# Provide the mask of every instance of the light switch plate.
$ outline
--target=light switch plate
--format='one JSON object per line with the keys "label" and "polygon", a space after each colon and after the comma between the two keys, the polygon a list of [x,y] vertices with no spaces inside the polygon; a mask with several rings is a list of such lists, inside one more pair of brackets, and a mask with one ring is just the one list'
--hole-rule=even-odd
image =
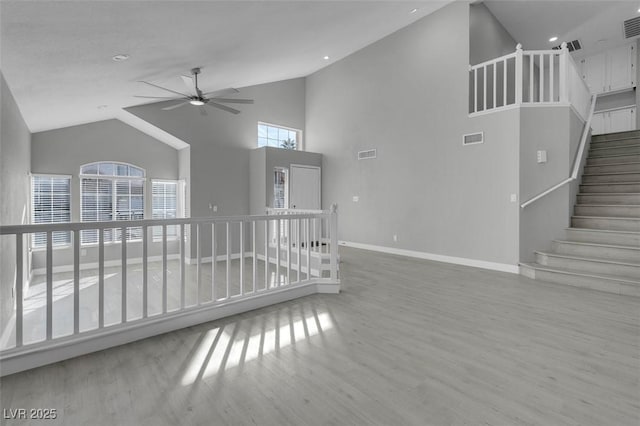
{"label": "light switch plate", "polygon": [[514,203],[517,202],[517,194],[510,194],[510,202]]}
{"label": "light switch plate", "polygon": [[540,163],[546,163],[547,161],[547,151],[545,150],[538,150],[537,153],[537,162]]}
{"label": "light switch plate", "polygon": [[355,195],[352,198],[353,202],[359,202],[359,196]]}

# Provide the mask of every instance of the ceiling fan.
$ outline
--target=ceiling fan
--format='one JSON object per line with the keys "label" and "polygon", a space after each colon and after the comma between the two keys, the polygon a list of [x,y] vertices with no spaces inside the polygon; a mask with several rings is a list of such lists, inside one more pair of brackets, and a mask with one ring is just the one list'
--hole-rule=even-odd
{"label": "ceiling fan", "polygon": [[255,100],[249,99],[225,98],[221,97],[229,94],[240,93],[237,89],[232,88],[219,90],[218,91],[203,93],[198,86],[198,76],[201,72],[201,68],[193,68],[191,71],[191,76],[181,76],[184,82],[193,94],[186,94],[145,81],[139,81],[148,85],[180,96],[179,98],[173,97],[137,96],[133,96],[139,98],[170,100],[180,100],[179,103],[162,108],[165,111],[172,110],[188,104],[201,107],[200,110],[203,115],[206,115],[206,110],[202,107],[204,105],[223,110],[233,114],[239,114],[241,111],[223,104],[225,103],[246,104],[253,104]]}

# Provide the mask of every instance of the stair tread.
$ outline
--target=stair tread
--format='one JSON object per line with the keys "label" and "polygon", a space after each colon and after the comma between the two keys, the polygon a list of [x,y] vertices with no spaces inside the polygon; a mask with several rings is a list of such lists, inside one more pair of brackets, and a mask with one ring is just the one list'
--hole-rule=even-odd
{"label": "stair tread", "polygon": [[602,243],[586,242],[579,241],[563,240],[554,240],[554,242],[566,244],[570,244],[588,246],[593,246],[609,248],[624,249],[628,249],[635,250],[640,252],[640,247],[632,246],[620,245],[606,244]]}
{"label": "stair tread", "polygon": [[640,169],[637,171],[633,171],[613,172],[593,173],[584,173],[583,176],[604,176],[617,175],[636,174],[640,173]]}
{"label": "stair tread", "polygon": [[631,234],[640,236],[640,232],[636,231],[630,231],[612,230],[598,229],[586,228],[572,227],[568,227],[564,229],[566,230],[573,231],[583,231],[601,233],[622,234]]}
{"label": "stair tread", "polygon": [[624,193],[623,192],[617,193],[585,193],[581,192],[576,195],[583,196],[627,196],[640,195],[640,192],[636,192]]}
{"label": "stair tread", "polygon": [[633,207],[637,208],[640,207],[640,205],[636,204],[593,204],[584,203],[580,204],[577,204],[577,206],[584,207]]}
{"label": "stair tread", "polygon": [[[612,139],[607,139],[598,141],[598,140],[594,141],[591,142],[593,143],[604,143],[614,141],[626,140],[633,139],[640,139],[640,136],[630,136],[628,137],[623,137]],[[593,138],[603,136],[601,135],[594,135],[592,138],[592,140],[594,139]]]}
{"label": "stair tread", "polygon": [[581,185],[623,185],[636,184],[640,184],[640,181],[626,181],[624,182],[599,182],[585,183],[581,183]]}
{"label": "stair tread", "polygon": [[613,216],[589,216],[577,215],[573,215],[572,218],[587,219],[605,219],[626,220],[640,220],[640,218],[633,217]]}
{"label": "stair tread", "polygon": [[590,148],[590,151],[595,151],[607,149],[611,149],[626,148],[640,147],[640,143],[638,144],[630,144],[622,146],[608,147],[594,148]]}
{"label": "stair tread", "polygon": [[[630,162],[614,163],[609,163],[601,165],[585,165],[588,167],[596,167],[611,166],[615,166],[626,165],[637,164],[640,168],[640,162],[634,161],[628,161]],[[603,157],[599,157],[597,158],[601,158]]]}
{"label": "stair tread", "polygon": [[640,267],[640,263],[636,263],[625,261],[621,261],[609,259],[586,257],[575,256],[564,254],[549,252],[535,251],[535,253],[547,256],[577,260],[593,262],[610,264],[636,267]]}
{"label": "stair tread", "polygon": [[599,158],[597,159],[605,158],[622,157],[626,157],[640,155],[636,153],[625,153],[623,154],[616,154],[606,155],[595,157],[587,157],[587,159],[592,158]]}
{"label": "stair tread", "polygon": [[587,273],[583,271],[555,267],[544,265],[539,264],[534,262],[521,262],[520,265],[527,266],[533,269],[566,274],[593,278],[610,280],[617,281],[627,284],[640,285],[640,280],[635,280],[631,277],[621,276],[616,275]]}

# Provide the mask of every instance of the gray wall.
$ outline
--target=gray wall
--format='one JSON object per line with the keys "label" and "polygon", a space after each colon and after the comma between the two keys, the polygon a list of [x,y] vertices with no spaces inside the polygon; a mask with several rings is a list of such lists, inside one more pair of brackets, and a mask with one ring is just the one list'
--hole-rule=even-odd
{"label": "gray wall", "polygon": [[[255,99],[255,105],[241,105],[242,114],[234,115],[207,107],[207,116],[201,115],[197,108],[184,107],[171,111],[161,111],[166,103],[151,104],[129,108],[128,111],[190,144],[190,187],[192,196],[190,202],[190,212],[192,217],[209,217],[213,215],[244,215],[250,213],[250,177],[248,172],[250,165],[250,150],[257,147],[257,122],[261,121],[304,130],[305,124],[305,85],[304,78],[296,79],[242,88],[239,97]],[[211,252],[210,241],[204,239],[202,248],[203,256],[209,256]],[[224,236],[220,233],[218,243],[219,250],[225,250]],[[217,206],[217,213],[211,210],[208,205]],[[192,252],[195,253],[195,241],[192,239]]]}
{"label": "gray wall", "polygon": [[480,63],[511,53],[515,52],[517,42],[513,38],[486,6],[482,3],[477,3],[469,5],[469,64],[474,65]]}
{"label": "gray wall", "polygon": [[[2,74],[0,72],[0,224],[5,225],[25,224],[29,222],[29,196],[30,192],[29,183],[31,144],[31,134],[23,119],[15,100]],[[15,239],[8,236],[0,237],[0,330],[4,328],[13,311],[14,300],[12,290],[15,284]],[[29,277],[25,274],[25,280]]]}
{"label": "gray wall", "polygon": [[[518,261],[518,204],[510,202],[510,194],[518,193],[518,115],[516,110],[469,119],[468,114],[469,17],[469,4],[456,2],[312,75],[307,78],[307,149],[323,153],[323,208],[338,203],[340,220],[340,239],[349,241],[515,265]],[[486,143],[462,147],[462,134],[484,130]],[[378,159],[357,161],[357,151],[377,148]],[[359,202],[352,202],[353,195],[359,195]]]}
{"label": "gray wall", "polygon": [[[584,125],[580,118],[568,107],[552,107],[548,108],[521,108],[520,149],[520,191],[521,203],[529,199],[569,177]],[[563,237],[565,228],[569,226],[570,218],[575,202],[575,187],[566,185],[533,203],[522,210],[520,221],[520,260],[527,262],[533,261],[535,250],[549,250],[552,240]],[[548,162],[537,164],[537,150],[546,150]]]}
{"label": "gray wall", "polygon": [[[78,176],[81,165],[99,161],[116,161],[129,163],[145,169],[147,180],[145,187],[145,217],[151,218],[151,179],[169,179],[174,180],[179,178],[179,166],[177,150],[137,130],[118,120],[109,120],[37,133],[33,134],[31,158],[32,173],[72,175],[72,196],[71,201],[72,221],[80,221],[80,180]],[[59,265],[72,265],[72,249],[59,249],[54,252],[54,264]],[[88,247],[82,253],[81,262],[97,262],[97,249]],[[119,259],[120,250],[118,245],[105,248],[105,260]],[[44,251],[33,251],[33,268],[42,268],[44,264]],[[161,254],[160,244],[151,242],[148,253],[152,256]],[[131,243],[131,256],[142,255],[138,243]]]}

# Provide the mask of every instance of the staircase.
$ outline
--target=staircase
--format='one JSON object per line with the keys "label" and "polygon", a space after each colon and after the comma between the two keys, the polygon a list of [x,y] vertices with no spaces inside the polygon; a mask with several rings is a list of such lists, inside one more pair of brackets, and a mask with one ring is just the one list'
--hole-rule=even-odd
{"label": "staircase", "polygon": [[520,264],[523,275],[543,281],[570,285],[626,295],[640,296],[640,131],[624,132],[593,136],[571,224],[563,240],[554,240],[550,252],[536,252],[536,263]]}

